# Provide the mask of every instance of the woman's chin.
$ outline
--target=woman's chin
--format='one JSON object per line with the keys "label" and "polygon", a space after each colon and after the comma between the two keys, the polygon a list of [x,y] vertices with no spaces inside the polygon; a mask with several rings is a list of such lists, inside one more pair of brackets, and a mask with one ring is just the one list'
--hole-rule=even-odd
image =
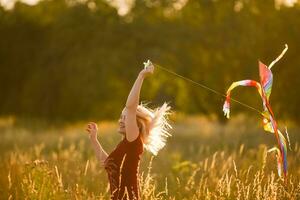
{"label": "woman's chin", "polygon": [[118,132],[121,134],[125,134],[125,130],[121,129],[118,129]]}

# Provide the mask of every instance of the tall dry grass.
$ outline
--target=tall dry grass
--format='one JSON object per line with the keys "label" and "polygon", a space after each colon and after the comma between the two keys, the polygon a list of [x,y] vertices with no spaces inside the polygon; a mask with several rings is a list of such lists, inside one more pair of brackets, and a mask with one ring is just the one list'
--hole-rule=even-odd
{"label": "tall dry grass", "polygon": [[[179,117],[174,120],[173,137],[169,139],[167,147],[160,152],[157,157],[153,157],[148,153],[144,153],[140,168],[140,186],[141,196],[143,200],[162,199],[269,199],[300,199],[300,171],[299,129],[296,124],[288,123],[292,150],[288,152],[288,161],[289,167],[288,180],[286,184],[277,176],[275,155],[267,153],[267,149],[276,144],[274,136],[263,131],[258,120],[246,118],[245,116],[238,116],[224,124],[213,118],[201,117]],[[0,133],[1,137],[0,144],[1,156],[0,169],[0,199],[109,199],[109,188],[105,171],[100,166],[95,157],[84,129],[84,123],[75,124],[58,128],[43,126],[20,125],[12,119],[0,121]],[[100,132],[99,139],[107,151],[111,151],[122,137],[115,133],[116,127],[115,123],[106,122],[100,124]]]}

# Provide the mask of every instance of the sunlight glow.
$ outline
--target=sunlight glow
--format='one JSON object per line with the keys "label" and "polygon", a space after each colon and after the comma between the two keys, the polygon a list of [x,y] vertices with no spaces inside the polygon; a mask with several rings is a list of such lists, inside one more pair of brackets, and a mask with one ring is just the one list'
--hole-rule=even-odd
{"label": "sunlight glow", "polygon": [[[0,0],[0,5],[4,7],[6,9],[13,9],[13,8],[15,4],[18,0]],[[35,5],[41,0],[19,0],[20,2],[25,3],[29,5]]]}
{"label": "sunlight glow", "polygon": [[284,6],[285,7],[292,7],[299,2],[297,1],[299,0],[275,0],[275,8],[279,10],[280,8]]}
{"label": "sunlight glow", "polygon": [[[118,10],[118,14],[122,16],[126,15],[131,9],[133,7],[136,0],[106,0],[107,3],[114,7]],[[36,5],[40,0],[0,0],[0,5],[4,7],[6,9],[13,9],[14,6],[17,1],[28,4],[29,5]],[[275,0],[275,7],[279,9],[282,6],[292,7],[293,6],[299,1],[295,0]],[[178,0],[174,2],[174,7],[176,10],[180,10],[181,8],[185,6],[188,1],[189,0]],[[240,11],[242,8],[242,3],[238,1],[237,2],[234,8],[236,11]],[[93,3],[87,6],[92,7],[92,9],[94,9],[96,4],[92,2]],[[78,0],[79,3],[83,0]]]}

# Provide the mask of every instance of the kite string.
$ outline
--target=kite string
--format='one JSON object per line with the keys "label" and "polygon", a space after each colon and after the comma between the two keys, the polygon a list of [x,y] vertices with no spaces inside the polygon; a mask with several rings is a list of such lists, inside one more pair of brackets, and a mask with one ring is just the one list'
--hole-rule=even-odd
{"label": "kite string", "polygon": [[[192,83],[203,88],[212,92],[218,95],[226,98],[226,95],[211,88],[205,85],[195,81],[189,78],[183,76],[174,72],[159,65],[154,63],[154,67],[155,66],[163,70],[164,71],[169,73],[182,79]],[[262,115],[263,115],[261,111],[247,104],[237,100],[233,98],[231,98],[231,100],[245,107],[253,110],[257,112]]]}

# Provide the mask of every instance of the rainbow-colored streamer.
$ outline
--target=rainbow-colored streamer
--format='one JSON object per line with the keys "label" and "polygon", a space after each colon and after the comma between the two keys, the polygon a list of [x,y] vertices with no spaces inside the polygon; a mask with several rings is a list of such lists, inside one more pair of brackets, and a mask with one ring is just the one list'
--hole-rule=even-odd
{"label": "rainbow-colored streamer", "polygon": [[252,80],[244,80],[236,82],[233,82],[227,91],[226,98],[223,108],[224,115],[228,118],[230,117],[230,103],[231,91],[235,88],[239,86],[243,86],[256,87],[257,90],[261,97],[263,105],[263,110],[261,114],[263,118],[263,126],[265,131],[270,132],[275,134],[277,140],[278,146],[273,148],[267,151],[269,152],[276,151],[278,173],[279,177],[282,177],[282,170],[283,172],[284,178],[286,181],[287,173],[287,144],[286,139],[279,129],[269,102],[269,99],[271,94],[273,79],[273,75],[271,71],[271,67],[281,58],[288,49],[287,44],[286,47],[282,53],[267,67],[266,65],[259,61],[259,66],[260,84],[256,81]]}

